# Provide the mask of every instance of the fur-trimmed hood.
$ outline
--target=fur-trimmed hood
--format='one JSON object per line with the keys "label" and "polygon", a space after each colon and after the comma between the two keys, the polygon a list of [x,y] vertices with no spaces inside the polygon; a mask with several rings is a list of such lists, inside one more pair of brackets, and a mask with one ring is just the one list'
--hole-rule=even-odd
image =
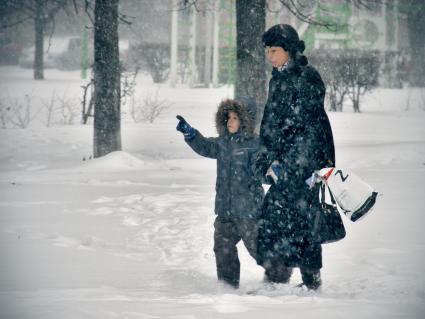
{"label": "fur-trimmed hood", "polygon": [[254,135],[255,123],[255,113],[253,117],[253,115],[243,103],[231,99],[227,99],[222,101],[219,105],[215,118],[215,122],[217,131],[220,137],[221,136],[228,134],[227,126],[228,114],[230,112],[235,112],[238,116],[240,120],[240,127],[238,133],[250,135]]}

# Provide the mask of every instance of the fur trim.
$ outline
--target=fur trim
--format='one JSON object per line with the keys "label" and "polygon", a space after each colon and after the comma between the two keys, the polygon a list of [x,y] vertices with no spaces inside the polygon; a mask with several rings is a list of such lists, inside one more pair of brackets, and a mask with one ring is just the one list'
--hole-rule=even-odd
{"label": "fur trim", "polygon": [[250,135],[254,134],[255,125],[253,117],[249,114],[245,106],[241,103],[235,100],[229,99],[222,101],[219,105],[218,110],[215,117],[215,122],[217,131],[220,136],[224,135],[228,132],[227,128],[228,112],[235,112],[238,116],[240,121],[240,125],[239,132],[246,133]]}

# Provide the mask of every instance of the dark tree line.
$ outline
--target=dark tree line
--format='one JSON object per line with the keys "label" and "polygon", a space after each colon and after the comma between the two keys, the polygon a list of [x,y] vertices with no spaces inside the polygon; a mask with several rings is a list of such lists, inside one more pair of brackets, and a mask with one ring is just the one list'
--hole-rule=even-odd
{"label": "dark tree line", "polygon": [[72,7],[77,14],[79,10],[84,10],[89,16],[94,28],[94,138],[93,149],[94,157],[103,156],[113,151],[121,150],[120,117],[120,68],[118,42],[118,26],[119,20],[125,20],[125,17],[119,15],[118,8],[119,0],[1,0],[0,7],[1,28],[5,28],[29,21],[33,21],[35,38],[34,75],[34,79],[44,79],[43,55],[44,51],[44,39],[47,27],[54,31],[55,16],[59,11]]}
{"label": "dark tree line", "polygon": [[13,27],[15,25],[29,21],[33,21],[34,29],[35,48],[34,57],[34,79],[39,80],[44,79],[44,38],[46,33],[46,29],[50,27],[53,34],[55,21],[55,15],[61,10],[69,6],[70,1],[64,0],[1,0],[0,7],[1,28]]}
{"label": "dark tree line", "polygon": [[[121,148],[120,123],[120,71],[118,45],[118,24],[120,20],[126,20],[119,13],[119,0],[0,0],[0,24],[2,28],[8,27],[31,20],[34,24],[35,40],[34,79],[44,79],[43,66],[44,38],[47,26],[54,30],[54,18],[58,11],[72,6],[77,12],[81,7],[90,17],[94,27],[94,46],[95,50],[94,71],[94,106],[94,156],[99,157]],[[236,0],[236,20],[237,43],[236,49],[237,55],[235,98],[247,96],[255,99],[260,108],[264,105],[266,94],[266,78],[265,53],[261,43],[261,36],[265,29],[266,7],[266,0]],[[402,2],[402,8],[408,17],[409,37],[412,53],[412,72],[410,78],[411,84],[423,86],[425,65],[424,58],[425,38],[422,33],[425,28],[425,5],[423,0],[407,0]],[[306,10],[306,1],[296,0],[280,0],[284,8],[288,10],[300,20],[321,25],[327,27],[333,27],[322,21],[315,21],[313,16]],[[367,8],[371,1],[367,0],[345,0],[358,6],[363,6]],[[196,5],[197,0],[181,0],[183,6]],[[321,1],[315,1],[318,6]]]}

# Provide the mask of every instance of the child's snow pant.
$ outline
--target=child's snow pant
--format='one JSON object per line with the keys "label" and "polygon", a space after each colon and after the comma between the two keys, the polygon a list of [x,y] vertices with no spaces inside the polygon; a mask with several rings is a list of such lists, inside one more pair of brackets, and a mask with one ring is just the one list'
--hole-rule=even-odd
{"label": "child's snow pant", "polygon": [[236,244],[242,239],[243,242],[249,253],[254,259],[256,258],[258,226],[256,219],[246,218],[233,218],[229,217],[225,218],[218,216],[214,223],[215,232],[214,233],[214,250],[216,259],[217,273],[218,279],[223,281],[232,286],[238,289],[240,278],[240,265]]}

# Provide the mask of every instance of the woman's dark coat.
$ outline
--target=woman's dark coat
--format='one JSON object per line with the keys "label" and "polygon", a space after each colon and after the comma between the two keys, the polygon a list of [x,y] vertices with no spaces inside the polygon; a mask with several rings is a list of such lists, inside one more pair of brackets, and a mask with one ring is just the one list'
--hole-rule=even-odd
{"label": "woman's dark coat", "polygon": [[263,264],[268,261],[281,260],[289,267],[306,267],[318,269],[322,267],[321,248],[320,244],[316,244],[312,235],[312,228],[316,211],[320,209],[317,188],[310,190],[304,181],[310,177],[314,171],[325,167],[334,166],[335,160],[333,136],[330,124],[324,109],[325,86],[318,72],[308,64],[304,56],[302,60],[292,61],[283,71],[273,70],[269,86],[269,96],[264,112],[260,132],[260,149],[256,160],[255,169],[258,176],[264,176],[271,163],[277,159],[283,167],[283,174],[279,178],[277,183],[271,186],[264,200],[260,225],[258,243],[258,263]]}
{"label": "woman's dark coat", "polygon": [[[216,186],[215,213],[224,219],[229,218],[248,218],[257,219],[261,211],[261,206],[264,195],[264,192],[260,181],[255,180],[252,168],[258,148],[258,137],[254,135],[254,120],[243,107],[236,110],[226,107],[221,107],[216,116],[216,125],[219,137],[206,138],[199,131],[192,140],[186,141],[193,150],[200,155],[210,158],[217,159],[217,173]],[[235,111],[241,120],[241,128],[236,134],[229,134],[226,127],[227,115],[228,111]]]}

